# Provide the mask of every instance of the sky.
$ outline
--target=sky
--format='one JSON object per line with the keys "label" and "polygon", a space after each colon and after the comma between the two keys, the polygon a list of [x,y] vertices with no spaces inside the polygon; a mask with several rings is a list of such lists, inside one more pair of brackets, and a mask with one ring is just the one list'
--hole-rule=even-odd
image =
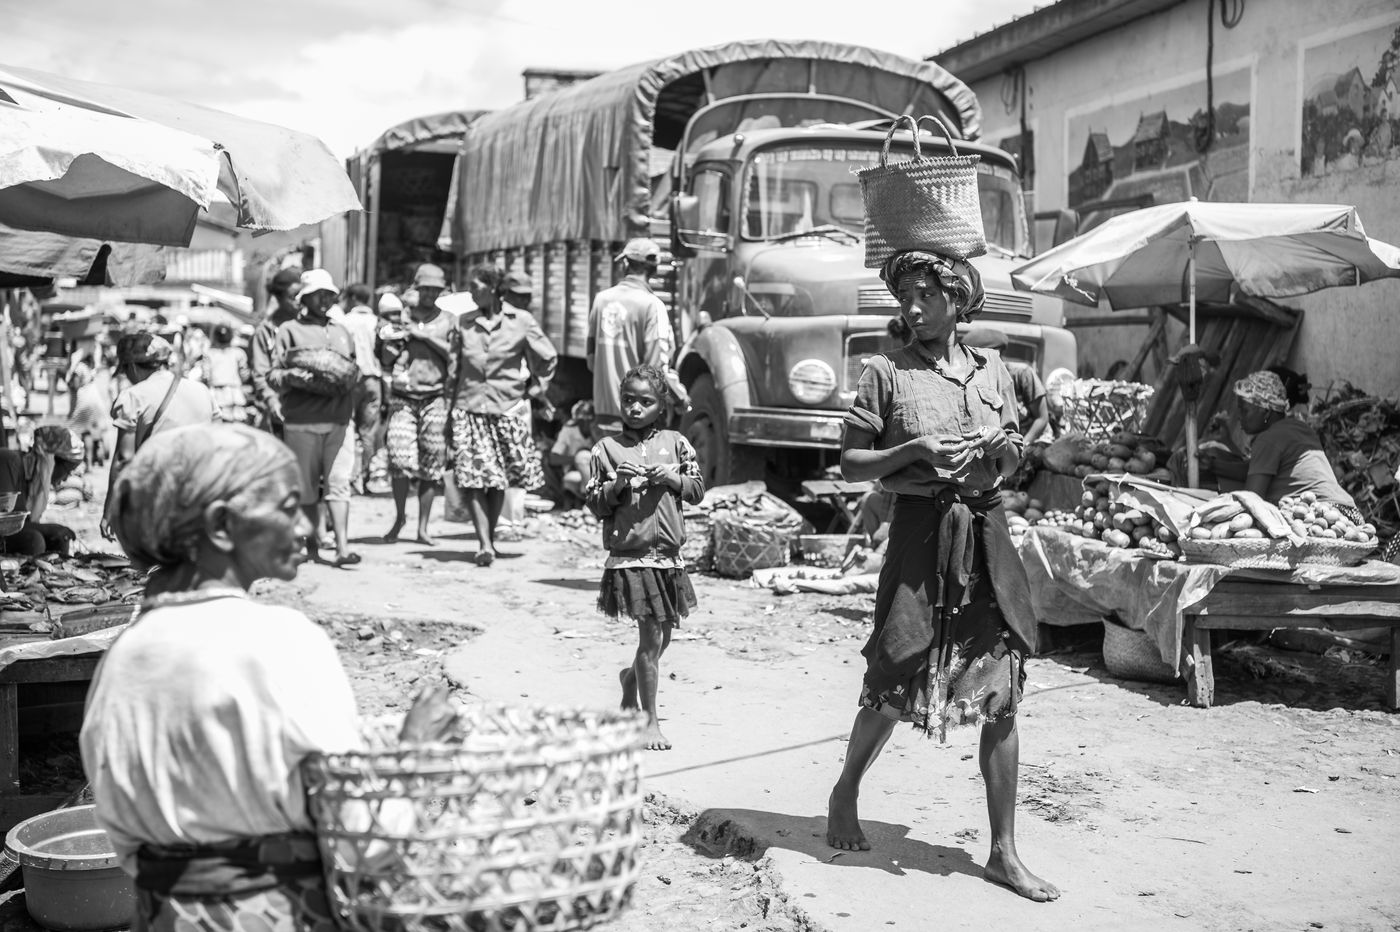
{"label": "sky", "polygon": [[118,4],[107,0],[8,0],[0,62],[158,93],[314,133],[342,158],[368,144],[385,129],[404,120],[440,111],[500,108],[522,99],[525,68],[608,70],[680,51],[747,38],[826,39],[882,49],[922,59],[1029,11],[1047,0],[925,0],[921,4],[860,4],[845,0],[716,0],[648,5],[607,0],[145,0]]}

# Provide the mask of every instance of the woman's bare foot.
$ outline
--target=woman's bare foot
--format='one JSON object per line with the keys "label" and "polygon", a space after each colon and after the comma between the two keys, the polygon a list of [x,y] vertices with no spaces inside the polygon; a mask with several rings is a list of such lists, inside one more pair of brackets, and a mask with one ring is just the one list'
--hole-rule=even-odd
{"label": "woman's bare foot", "polygon": [[870,850],[871,846],[863,833],[858,818],[857,796],[834,788],[829,799],[828,824],[826,839],[829,846],[839,849],[852,851],[863,850]]}
{"label": "woman's bare foot", "polygon": [[622,690],[621,708],[625,710],[635,710],[639,708],[636,685],[635,672],[630,666],[619,671],[619,678]]}
{"label": "woman's bare foot", "polygon": [[648,725],[644,733],[643,738],[644,746],[649,750],[668,750],[672,748],[670,741],[663,735],[659,728],[659,724],[653,722]]}
{"label": "woman's bare foot", "polygon": [[396,542],[406,522],[405,518],[401,516],[396,518],[390,529],[383,537],[384,542],[389,543]]}
{"label": "woman's bare foot", "polygon": [[419,543],[426,546],[435,546],[436,541],[425,528],[420,528],[417,534],[416,540]]}
{"label": "woman's bare foot", "polygon": [[1005,886],[1022,896],[1037,902],[1048,902],[1059,898],[1062,892],[1054,885],[1038,877],[1030,872],[1015,853],[1006,854],[994,848],[984,868],[984,876],[988,881]]}

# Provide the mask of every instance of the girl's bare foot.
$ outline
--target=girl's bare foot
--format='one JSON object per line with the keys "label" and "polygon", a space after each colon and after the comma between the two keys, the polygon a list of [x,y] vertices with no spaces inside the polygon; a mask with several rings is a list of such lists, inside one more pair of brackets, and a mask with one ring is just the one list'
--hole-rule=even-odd
{"label": "girl's bare foot", "polygon": [[838,788],[834,788],[829,799],[828,824],[826,839],[829,846],[839,849],[852,851],[863,850],[870,850],[871,846],[862,831],[858,818],[857,795],[844,792]]}
{"label": "girl's bare foot", "polygon": [[390,529],[383,537],[384,542],[389,543],[396,542],[406,522],[405,518],[401,516],[396,518]]}
{"label": "girl's bare foot", "polygon": [[625,710],[635,710],[639,708],[636,685],[635,673],[632,667],[620,669],[619,678],[622,689],[622,695],[621,708]]}
{"label": "girl's bare foot", "polygon": [[659,724],[653,722],[648,725],[643,736],[644,747],[649,750],[668,750],[672,748],[670,741],[663,735],[659,728]]}
{"label": "girl's bare foot", "polygon": [[430,535],[426,529],[422,529],[420,528],[416,537],[417,542],[426,546],[435,546],[435,539]]}
{"label": "girl's bare foot", "polygon": [[1056,886],[1036,876],[1029,871],[1014,852],[1008,854],[994,848],[984,868],[984,876],[988,881],[1005,886],[1022,896],[1037,902],[1048,902],[1059,898],[1061,893]]}

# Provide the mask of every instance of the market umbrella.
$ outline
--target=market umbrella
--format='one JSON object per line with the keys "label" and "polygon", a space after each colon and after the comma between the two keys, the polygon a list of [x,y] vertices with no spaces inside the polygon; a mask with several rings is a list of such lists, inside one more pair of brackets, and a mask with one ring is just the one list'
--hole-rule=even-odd
{"label": "market umbrella", "polygon": [[308,134],[152,94],[0,65],[0,221],[14,228],[105,241],[173,246],[189,246],[198,213],[220,195],[236,207],[238,227],[256,230],[290,230],[361,206],[343,166],[320,140]]}
{"label": "market umbrella", "polygon": [[[1354,207],[1333,205],[1200,202],[1194,199],[1121,214],[1012,271],[1013,286],[1021,290],[1052,294],[1076,303],[1097,307],[1104,299],[1114,309],[1183,303],[1188,304],[1188,343],[1196,343],[1196,301],[1227,303],[1238,293],[1270,298],[1300,295],[1339,285],[1356,285],[1379,278],[1400,277],[1400,248],[1367,237]],[[1196,424],[1193,410],[1186,420],[1189,483],[1194,486],[1199,482],[1195,458]]]}
{"label": "market umbrella", "polygon": [[167,252],[165,247],[130,243],[104,243],[100,240],[16,229],[0,224],[0,287],[6,287],[11,279],[18,288],[30,284],[19,279],[31,279],[35,282],[60,278],[71,278],[118,286],[149,284],[160,281],[165,277]]}

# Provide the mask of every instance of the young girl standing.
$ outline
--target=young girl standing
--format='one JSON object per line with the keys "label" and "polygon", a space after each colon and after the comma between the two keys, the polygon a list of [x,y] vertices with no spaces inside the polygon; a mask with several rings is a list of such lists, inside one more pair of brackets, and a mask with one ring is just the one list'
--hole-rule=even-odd
{"label": "young girl standing", "polygon": [[611,618],[626,618],[638,625],[638,645],[633,663],[620,672],[623,709],[641,708],[647,716],[646,746],[657,751],[672,747],[659,728],[656,702],[660,657],[670,643],[672,631],[697,603],[679,551],[685,539],[682,503],[697,504],[705,493],[695,452],[683,436],[658,424],[671,396],[663,370],[647,363],[629,370],[620,386],[623,433],[599,441],[592,450],[592,477],[585,496],[588,506],[603,522],[603,542],[608,554],[598,600],[599,610]]}

